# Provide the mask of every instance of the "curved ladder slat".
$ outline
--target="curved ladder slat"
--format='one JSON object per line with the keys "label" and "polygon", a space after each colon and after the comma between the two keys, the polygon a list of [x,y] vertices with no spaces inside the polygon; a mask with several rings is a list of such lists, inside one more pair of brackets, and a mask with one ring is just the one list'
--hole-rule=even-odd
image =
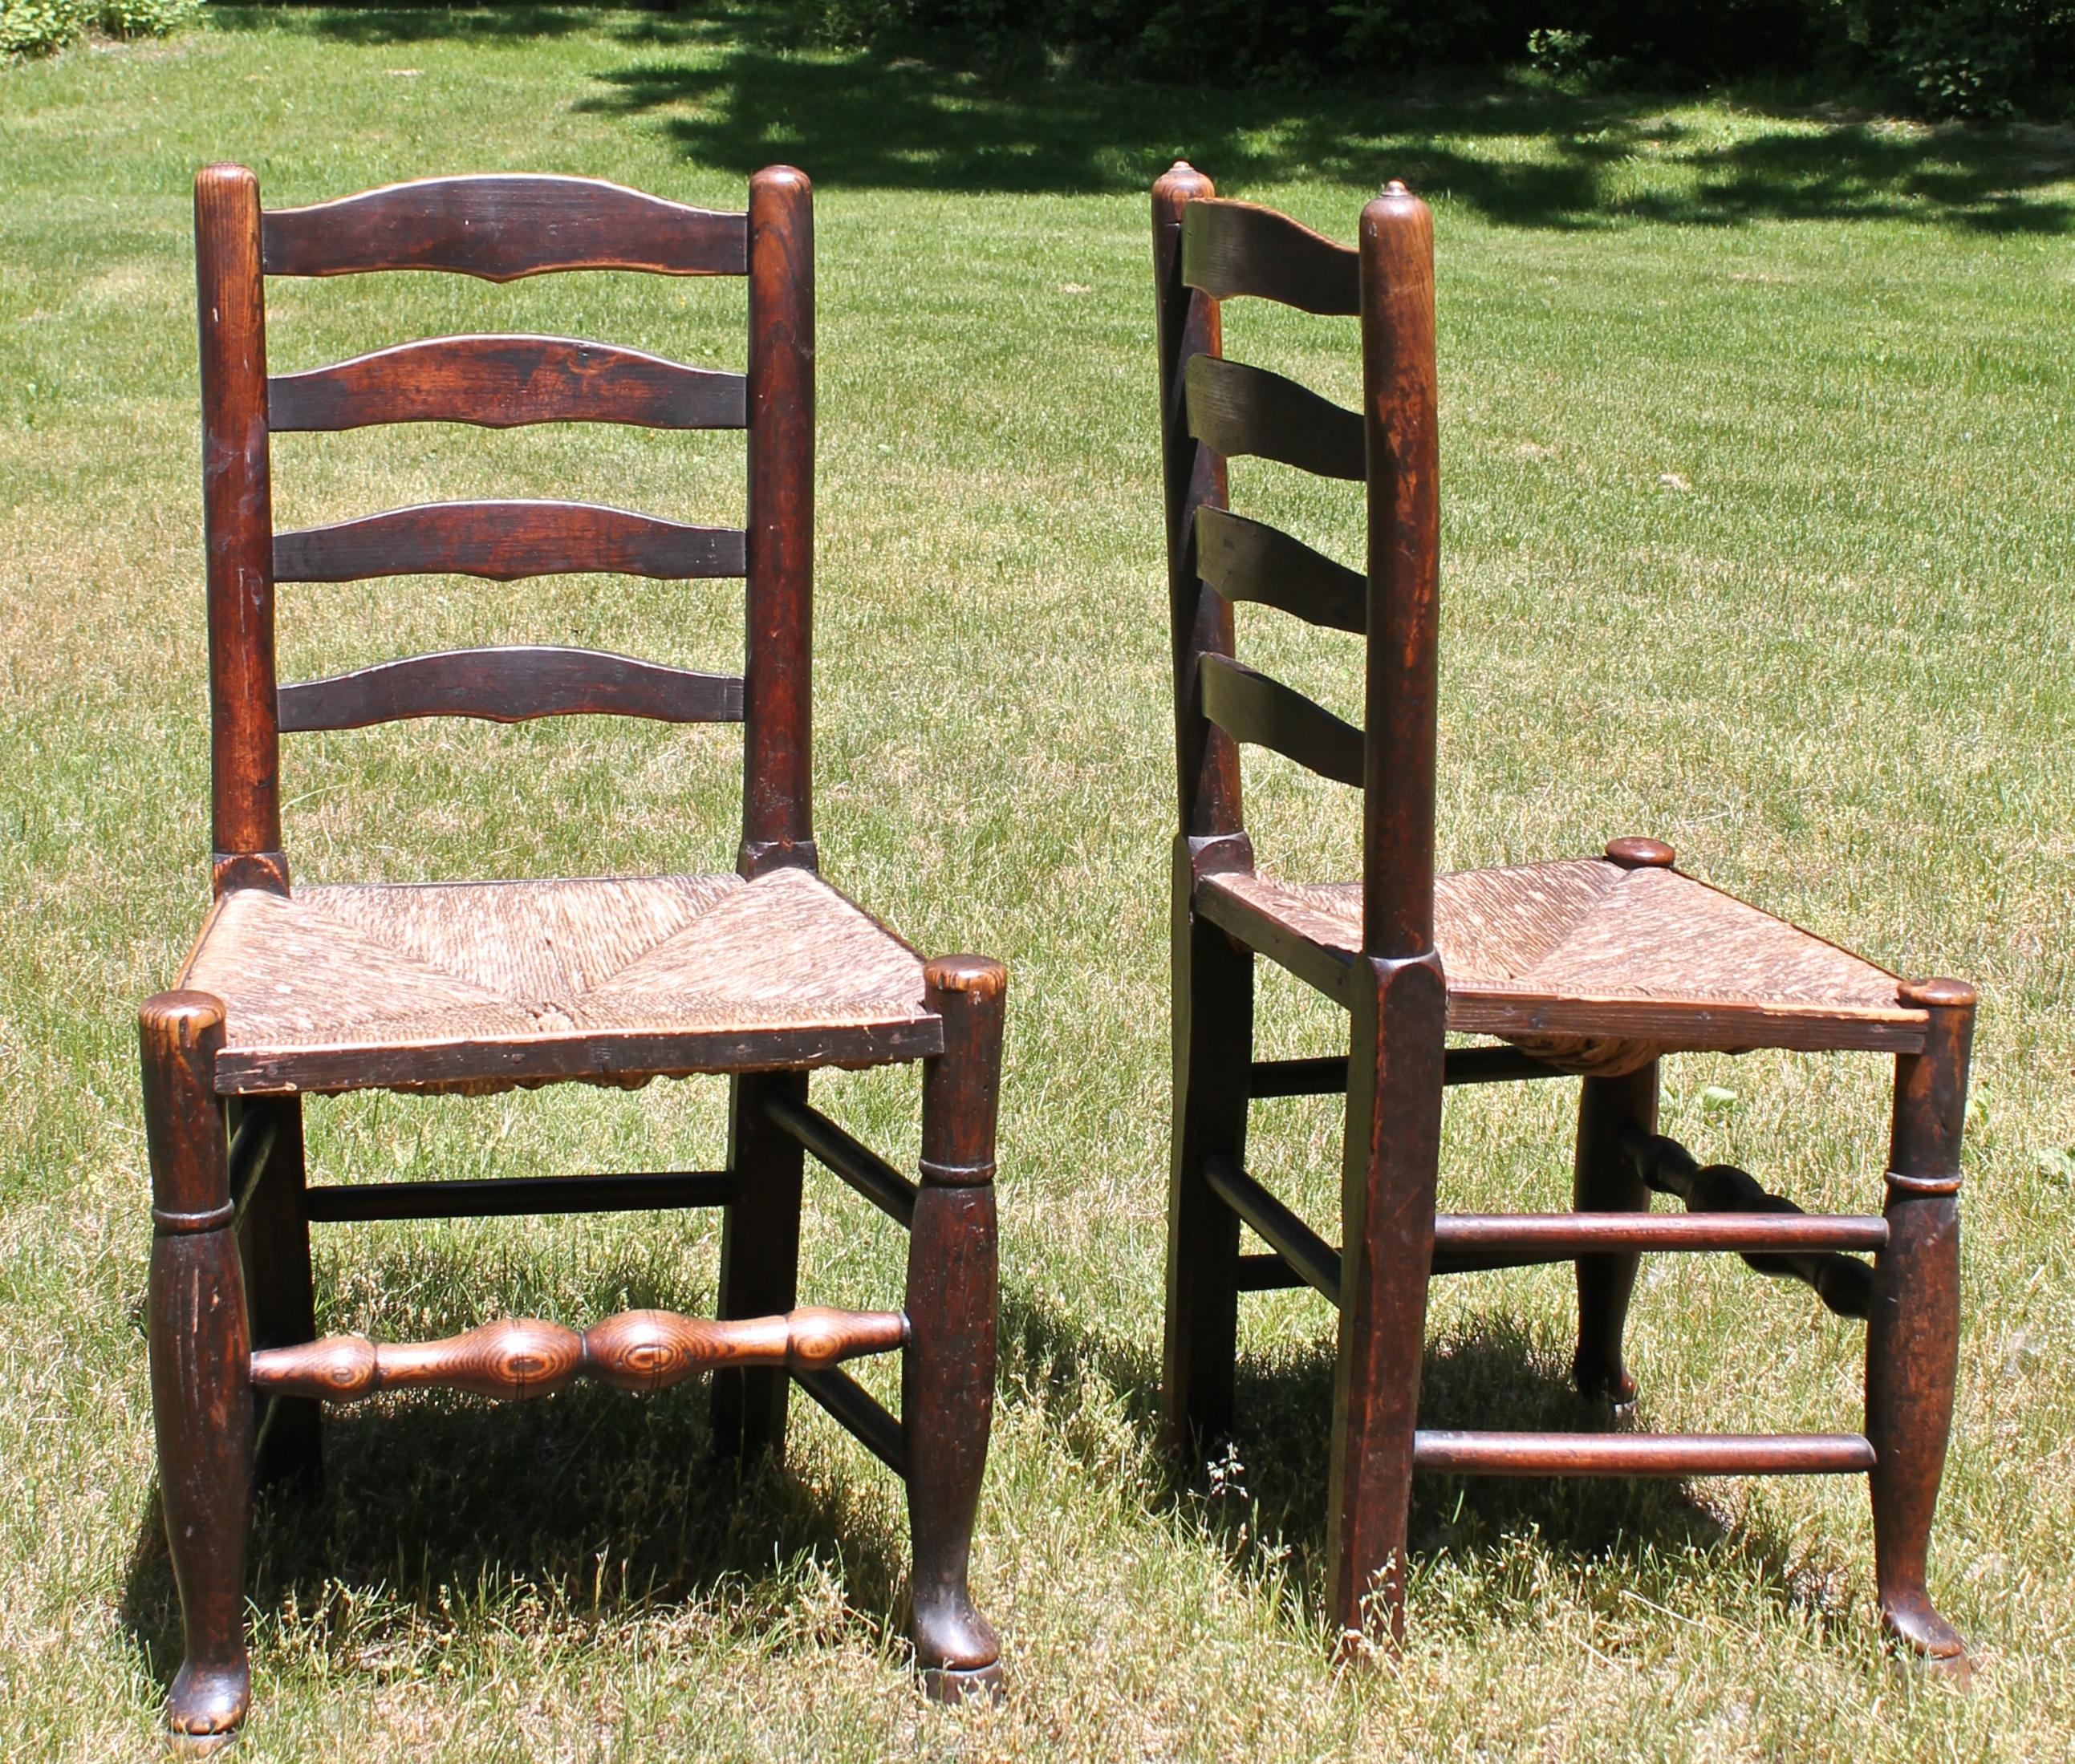
{"label": "curved ladder slat", "polygon": [[412,181],[306,207],[268,211],[261,217],[262,268],[269,275],[317,276],[394,270],[445,271],[502,283],[536,274],[577,269],[617,269],[673,275],[745,275],[748,268],[747,216],[691,208],[602,180],[542,175],[491,175]]}
{"label": "curved ladder slat", "polygon": [[338,582],[389,575],[454,573],[507,581],[553,573],[615,573],[672,579],[742,576],[747,565],[743,530],[690,525],[598,505],[552,501],[449,502],[395,509],[335,524],[276,533],[273,547],[276,582]]}
{"label": "curved ladder slat", "polygon": [[268,428],[275,433],[342,431],[380,424],[445,421],[499,429],[557,421],[599,422],[674,429],[739,429],[746,426],[746,381],[742,375],[692,366],[629,349],[576,339],[532,335],[479,335],[416,341],[309,371],[268,379]]}
{"label": "curved ladder slat", "polygon": [[553,647],[514,646],[441,652],[403,658],[329,677],[284,685],[278,689],[279,727],[283,733],[348,729],[431,716],[470,717],[507,723],[565,714],[612,714],[682,723],[739,722],[743,718],[742,677],[692,672],[602,652]]}

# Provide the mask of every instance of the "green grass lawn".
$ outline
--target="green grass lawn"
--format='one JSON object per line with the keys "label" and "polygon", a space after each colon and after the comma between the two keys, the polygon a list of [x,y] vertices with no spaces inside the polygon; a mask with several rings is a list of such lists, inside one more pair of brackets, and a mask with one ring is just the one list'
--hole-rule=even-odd
{"label": "green grass lawn", "polygon": [[[975,80],[926,65],[793,51],[754,13],[214,11],[205,33],[0,71],[0,1713],[7,1756],[150,1755],[180,1636],[157,1514],[141,1314],[148,1232],[133,1014],[174,973],[205,901],[207,757],[189,183],[200,164],[242,159],[278,206],[439,171],[584,172],[727,207],[758,164],[789,158],[817,179],[822,305],[818,777],[825,868],[925,948],[999,953],[1014,971],[1002,1153],[1004,1364],[975,1575],[1013,1679],[999,1710],[927,1710],[901,1669],[905,1527],[891,1479],[806,1403],[789,1468],[738,1494],[708,1472],[700,1388],[644,1403],[588,1388],[529,1409],[424,1400],[334,1419],[323,1497],[263,1510],[254,1535],[255,1758],[597,1758],[2068,1757],[2074,1750],[2075,1224],[2075,135],[2036,129],[1981,138],[1786,108],[1485,88],[1253,96]],[[1932,1584],[1981,1658],[1970,1696],[1920,1681],[1877,1642],[1866,1495],[1858,1480],[1649,1485],[1422,1482],[1407,1652],[1395,1667],[1335,1673],[1319,1605],[1332,1327],[1307,1295],[1248,1299],[1236,1460],[1174,1476],[1154,1451],[1166,1148],[1166,851],[1172,799],[1145,188],[1175,155],[1342,238],[1384,177],[1406,176],[1437,211],[1444,445],[1443,857],[1452,866],[1589,852],[1621,832],[1666,837],[1689,868],[1909,974],[1966,974],[1984,988],[1968,1167],[1962,1389]],[[734,734],[572,719],[507,730],[448,723],[289,743],[288,844],[300,877],[341,880],[726,868],[736,834]],[[716,1216],[325,1228],[321,1320],[411,1339],[520,1311],[581,1323],[630,1304],[711,1306]],[[1853,1428],[1861,1336],[1792,1287],[1713,1257],[1647,1264],[1630,1331],[1647,1427]],[[408,431],[283,440],[275,476],[284,524],[443,494],[588,495],[694,518],[739,515],[736,437]],[[372,1097],[312,1108],[313,1161],[329,1178],[710,1166],[722,1153],[719,1083],[452,1101]],[[437,581],[284,592],[284,677],[454,642],[566,640],[725,667],[739,644],[737,587],[577,580],[507,586]],[[445,329],[559,329],[739,366],[740,288],[600,277],[520,284],[283,284],[271,325],[277,371]],[[1815,1207],[1878,1205],[1888,1074],[1876,1060],[1761,1054],[1667,1065],[1667,1129]],[[1569,1425],[1570,1274],[1557,1268],[1438,1286],[1425,1410],[1440,1425]],[[1559,1207],[1568,1193],[1570,1083],[1451,1099],[1443,1192],[1458,1209]],[[1248,772],[1257,843],[1290,872],[1354,874],[1355,798],[1265,757]],[[898,1236],[832,1182],[811,1185],[806,1292],[867,1304],[898,1294]],[[1259,1168],[1322,1224],[1338,1185],[1333,1105],[1291,1100],[1257,1110]],[[1356,383],[1352,324],[1232,310],[1229,346],[1348,396]],[[1356,646],[1247,615],[1241,650],[1352,712]],[[1251,506],[1358,557],[1357,503],[1262,467],[1234,472]],[[902,1160],[914,1155],[912,1072],[820,1080],[826,1105]],[[1335,1013],[1271,976],[1263,1014],[1275,1052],[1333,1050]]]}

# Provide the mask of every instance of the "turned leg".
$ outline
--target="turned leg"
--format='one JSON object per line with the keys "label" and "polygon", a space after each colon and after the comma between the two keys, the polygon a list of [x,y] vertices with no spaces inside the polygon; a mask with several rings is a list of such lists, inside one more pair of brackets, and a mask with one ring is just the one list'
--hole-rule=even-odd
{"label": "turned leg", "polygon": [[[730,1164],[737,1189],[724,1211],[717,1312],[721,1319],[737,1319],[789,1312],[796,1302],[804,1156],[799,1143],[768,1119],[765,1100],[776,1093],[805,1101],[808,1089],[805,1073],[745,1073],[734,1079],[731,1094]],[[748,1466],[767,1454],[783,1461],[790,1378],[783,1367],[727,1369],[714,1374],[710,1397],[714,1455]]]}
{"label": "turned leg", "polygon": [[913,1640],[925,1692],[942,1701],[996,1694],[1000,1683],[998,1640],[968,1592],[968,1561],[988,1446],[995,1385],[997,1274],[994,1174],[995,1132],[1006,975],[1000,963],[970,955],[933,961],[926,971],[926,999],[944,1021],[945,1052],[925,1063],[920,1190],[912,1223],[906,1304],[911,1333],[903,1359],[901,1413],[908,1451],[907,1493],[913,1551]]}
{"label": "turned leg", "polygon": [[1178,843],[1174,913],[1172,998],[1174,1108],[1169,1206],[1163,1380],[1164,1431],[1169,1451],[1179,1463],[1195,1463],[1233,1424],[1240,1220],[1203,1179],[1207,1159],[1222,1154],[1244,1166],[1250,1076],[1254,977],[1253,955],[1219,928],[1191,911],[1191,882],[1186,841]]}
{"label": "turned leg", "polygon": [[[248,1115],[264,1110],[272,1120],[271,1148],[239,1224],[239,1244],[248,1304],[251,1346],[256,1349],[290,1346],[313,1340],[316,1334],[309,1224],[304,1210],[305,1169],[300,1099],[294,1097],[251,1099],[234,1112],[234,1127]],[[255,1418],[261,1422],[255,1472],[258,1484],[321,1479],[321,1403],[309,1398],[263,1398]]]}
{"label": "turned leg", "polygon": [[1890,1240],[1876,1257],[1866,1359],[1866,1433],[1877,1456],[1870,1479],[1879,1601],[1885,1627],[1909,1649],[1935,1663],[1964,1670],[1963,1639],[1932,1605],[1925,1583],[1928,1542],[1947,1448],[1958,1358],[1960,1157],[1975,994],[1964,982],[1936,980],[1903,985],[1902,1002],[1928,1009],[1930,1022],[1922,1053],[1899,1056],[1887,1207]]}
{"label": "turned leg", "polygon": [[[1623,1131],[1632,1126],[1649,1135],[1656,1132],[1659,1070],[1655,1061],[1630,1075],[1584,1079],[1580,1095],[1574,1174],[1574,1206],[1578,1211],[1645,1211],[1650,1208],[1650,1191],[1622,1145]],[[1582,1257],[1575,1263],[1580,1324],[1573,1377],[1582,1395],[1609,1400],[1619,1410],[1634,1404],[1637,1387],[1625,1368],[1622,1348],[1625,1322],[1641,1257],[1630,1252]]]}
{"label": "turned leg", "polygon": [[199,992],[171,992],[148,1000],[140,1015],[143,1105],[152,1179],[154,1228],[148,1306],[152,1397],[165,1528],[184,1618],[187,1653],[168,1693],[168,1721],[177,1732],[194,1736],[227,1733],[242,1721],[250,1703],[250,1671],[242,1623],[244,1558],[251,1499],[252,1415],[245,1302],[229,1186],[225,1122],[213,1087],[214,1062],[223,1041],[222,1005]]}
{"label": "turned leg", "polygon": [[1347,1138],[1344,1154],[1342,1286],[1328,1518],[1332,1579],[1327,1610],[1348,1654],[1363,1637],[1396,1645],[1402,1638],[1406,1542],[1427,1288],[1432,1256],[1443,1082],[1445,988],[1439,959],[1431,954],[1402,960],[1358,958],[1353,971]]}

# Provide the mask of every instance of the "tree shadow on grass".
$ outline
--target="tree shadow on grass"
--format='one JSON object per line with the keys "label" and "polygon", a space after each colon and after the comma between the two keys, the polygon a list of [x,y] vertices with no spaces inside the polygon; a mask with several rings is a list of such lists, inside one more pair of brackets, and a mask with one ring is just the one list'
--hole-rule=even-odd
{"label": "tree shadow on grass", "polygon": [[[1323,1625],[1327,1578],[1326,1518],[1334,1364],[1330,1339],[1271,1357],[1243,1356],[1237,1373],[1237,1429],[1228,1454],[1182,1468],[1167,1464],[1160,1451],[1157,1357],[1149,1349],[1089,1334],[1035,1297],[1016,1291],[1004,1294],[1004,1393],[1021,1385],[1038,1393],[1063,1449],[1093,1464],[1113,1464],[1113,1458],[1081,1447],[1078,1417],[1094,1385],[1121,1408],[1142,1445],[1153,1506],[1199,1526],[1224,1550],[1232,1572],[1284,1591],[1304,1622]],[[1486,1567],[1495,1579],[1523,1547],[1539,1555],[1614,1561],[1662,1584],[1667,1600],[1724,1571],[1748,1581],[1783,1609],[1827,1603],[1829,1574],[1812,1576],[1805,1555],[1764,1522],[1733,1525],[1675,1480],[1420,1476],[1414,1480],[1409,1536],[1413,1583],[1452,1560]],[[1502,1426],[1521,1431],[1576,1431],[1605,1427],[1609,1412],[1577,1397],[1558,1360],[1511,1325],[1491,1323],[1429,1344],[1423,1368],[1420,1424],[1441,1429]]]}
{"label": "tree shadow on grass", "polygon": [[1140,193],[1177,156],[1187,158],[1231,188],[1315,176],[1375,188],[1394,176],[1501,225],[1574,230],[1643,221],[1717,227],[1767,219],[1910,221],[1995,234],[2075,231],[2075,201],[2052,187],[2075,180],[2075,129],[1924,127],[1852,119],[1830,108],[1776,103],[1763,126],[1726,143],[1667,115],[1678,94],[1575,94],[1518,79],[1440,75],[1288,88],[1218,88],[982,71],[946,44],[916,56],[817,46],[805,37],[800,10],[771,1],[616,9],[571,4],[459,8],[387,2],[218,10],[230,29],[279,20],[330,40],[361,44],[590,36],[652,52],[634,64],[603,68],[577,109],[656,128],[690,160],[743,176],[777,159],[799,163],[826,187],[1012,194]]}
{"label": "tree shadow on grass", "polygon": [[[840,1582],[848,1617],[877,1643],[904,1624],[909,1554],[905,1523],[879,1515],[841,1481],[822,1491],[768,1465],[744,1474],[712,1460],[707,1378],[654,1396],[634,1396],[583,1383],[543,1402],[496,1403],[427,1393],[330,1413],[325,1420],[324,1485],[287,1483],[261,1493],[251,1535],[245,1590],[264,1632],[286,1613],[350,1670],[377,1671],[420,1631],[449,1632],[498,1622],[500,1605],[545,1610],[545,1621],[582,1638],[598,1621],[696,1604],[709,1608],[714,1627],[770,1638],[787,1626],[803,1575],[819,1567]],[[155,1493],[135,1534],[120,1607],[123,1624],[155,1683],[167,1684],[184,1650],[179,1611]],[[608,1309],[683,1306],[684,1294],[616,1289]],[[810,1401],[793,1393],[794,1425]]]}

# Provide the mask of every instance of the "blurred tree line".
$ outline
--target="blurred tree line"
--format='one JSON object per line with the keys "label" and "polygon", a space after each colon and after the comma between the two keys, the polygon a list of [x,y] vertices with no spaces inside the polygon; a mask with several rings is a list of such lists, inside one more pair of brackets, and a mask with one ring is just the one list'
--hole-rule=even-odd
{"label": "blurred tree line", "polygon": [[1443,67],[1465,68],[1527,65],[1558,83],[1676,86],[1775,76],[1830,80],[1928,117],[1983,118],[2066,111],[2075,83],[2075,0],[1713,0],[1713,4],[1642,4],[1621,0],[798,0],[822,34],[845,40],[885,43],[955,32],[999,60],[1046,60],[1165,80],[1287,81]]}

